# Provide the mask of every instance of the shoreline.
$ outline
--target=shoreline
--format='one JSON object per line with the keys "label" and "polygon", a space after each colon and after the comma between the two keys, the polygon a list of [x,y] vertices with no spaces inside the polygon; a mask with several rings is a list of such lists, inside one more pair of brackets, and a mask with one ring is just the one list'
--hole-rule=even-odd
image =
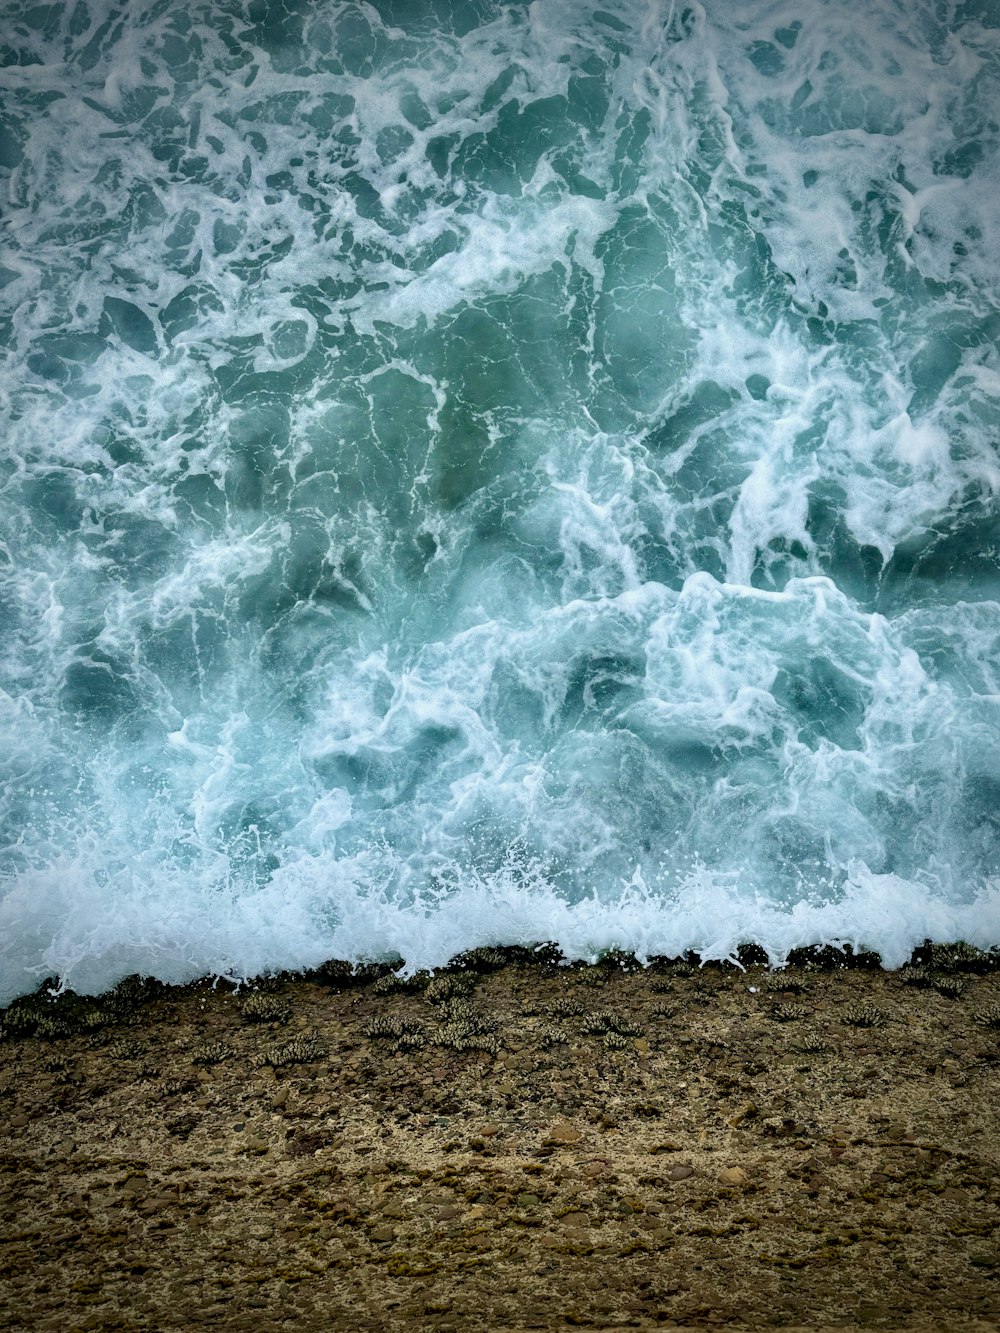
{"label": "shoreline", "polygon": [[219,1328],[551,1329],[590,1328],[978,1329],[1000,1327],[1000,1143],[993,1104],[1000,1053],[1000,976],[995,955],[935,944],[892,973],[863,956],[813,952],[780,970],[661,960],[645,968],[618,954],[593,965],[563,965],[552,951],[480,950],[434,975],[398,980],[384,963],[352,970],[345,964],[241,987],[203,981],[176,988],[130,979],[102,997],[23,997],[0,1014],[0,1110],[4,1125],[0,1312],[10,1329],[180,1329],[203,1322]]}
{"label": "shoreline", "polygon": [[[628,971],[662,971],[677,967],[734,969],[738,972],[761,969],[775,975],[787,970],[828,971],[860,969],[897,973],[920,967],[940,972],[987,972],[1000,968],[1000,943],[983,948],[963,939],[940,941],[925,940],[898,966],[886,967],[878,950],[854,947],[851,943],[800,946],[789,950],[783,959],[775,960],[757,943],[742,943],[730,957],[705,956],[692,949],[676,955],[653,955],[642,958],[628,950],[609,948],[587,958],[566,955],[556,942],[542,941],[529,945],[487,945],[460,952],[437,967],[415,970],[402,984],[421,985],[421,979],[454,972],[486,973],[517,964],[575,969],[618,968]],[[390,974],[402,975],[408,963],[403,956],[353,959],[332,958],[319,965],[293,969],[277,969],[251,975],[206,972],[178,982],[162,980],[151,974],[132,973],[102,990],[79,991],[64,985],[58,974],[52,974],[0,1006],[0,1043],[4,1037],[5,1015],[44,997],[66,1007],[71,1027],[73,1007],[81,1003],[97,1003],[126,989],[137,994],[136,987],[180,994],[193,987],[208,985],[239,990],[310,981],[342,986],[363,986]]]}

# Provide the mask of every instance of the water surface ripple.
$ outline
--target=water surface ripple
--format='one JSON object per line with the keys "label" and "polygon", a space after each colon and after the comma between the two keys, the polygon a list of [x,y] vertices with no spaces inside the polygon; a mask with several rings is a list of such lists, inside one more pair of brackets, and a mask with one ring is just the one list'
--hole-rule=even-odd
{"label": "water surface ripple", "polygon": [[574,957],[610,947],[723,956],[755,939],[777,960],[798,943],[853,940],[897,963],[925,936],[1000,943],[1000,356],[1000,10],[994,0],[704,0],[373,0],[65,0],[33,6],[0,0],[0,401],[4,426],[0,459],[0,995],[9,998],[54,973],[76,989],[100,988],[135,970],[174,980],[392,954],[431,967],[467,946],[555,939]]}

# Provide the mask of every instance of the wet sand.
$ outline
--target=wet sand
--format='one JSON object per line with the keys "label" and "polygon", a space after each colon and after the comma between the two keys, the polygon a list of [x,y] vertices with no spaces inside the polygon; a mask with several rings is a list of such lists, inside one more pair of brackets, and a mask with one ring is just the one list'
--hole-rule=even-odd
{"label": "wet sand", "polygon": [[1000,1143],[996,1113],[1000,1034],[1000,974],[972,952],[938,950],[897,973],[814,960],[784,970],[663,964],[639,971],[626,959],[566,968],[546,955],[482,952],[451,971],[402,985],[376,967],[354,977],[341,968],[236,991],[224,984],[168,988],[129,982],[102,999],[22,1000],[0,1017],[1,1171],[0,1322],[14,1329],[361,1329],[878,1328],[979,1331],[1000,1327]]}

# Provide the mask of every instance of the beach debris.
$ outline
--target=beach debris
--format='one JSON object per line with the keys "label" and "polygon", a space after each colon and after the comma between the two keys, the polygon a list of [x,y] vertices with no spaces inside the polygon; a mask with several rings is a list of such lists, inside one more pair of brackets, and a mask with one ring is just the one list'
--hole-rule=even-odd
{"label": "beach debris", "polygon": [[793,1052],[803,1055],[812,1056],[830,1054],[831,1048],[828,1043],[823,1040],[819,1033],[806,1031],[802,1040],[792,1047]]}
{"label": "beach debris", "polygon": [[[428,1030],[421,1021],[392,1015],[376,1015],[361,1030],[367,1039],[393,1042],[395,1051],[417,1050],[428,1042],[461,1051],[479,1051],[497,1053],[502,1047],[502,1041],[496,1034],[499,1022],[486,1012],[477,1009],[462,998],[454,998],[454,987],[440,987],[436,1004],[439,1023]],[[452,982],[451,977],[434,979]]]}
{"label": "beach debris", "polygon": [[583,1023],[583,1031],[590,1035],[618,1034],[623,1037],[630,1037],[642,1035],[643,1031],[642,1026],[623,1014],[615,1014],[611,1009],[603,1009],[591,1013],[586,1016]]}
{"label": "beach debris", "polygon": [[784,971],[780,970],[766,973],[760,978],[760,988],[761,992],[775,993],[794,994],[798,995],[806,992],[807,988],[803,982]]}
{"label": "beach debris", "polygon": [[428,1035],[429,1039],[434,1045],[450,1048],[461,1052],[476,1051],[495,1054],[501,1050],[503,1043],[492,1031],[478,1027],[474,1024],[462,1022],[448,1022],[432,1030]]}
{"label": "beach debris", "polygon": [[983,950],[965,941],[958,941],[950,944],[931,944],[926,947],[927,962],[931,970],[945,972],[969,971],[978,972],[991,970],[1000,963],[1000,950]]}
{"label": "beach debris", "polygon": [[75,1066],[72,1060],[62,1055],[57,1055],[43,1062],[43,1068],[49,1073],[57,1075],[57,1082],[64,1083],[74,1081]]}
{"label": "beach debris", "polygon": [[435,977],[429,982],[424,990],[424,997],[430,1004],[442,1004],[450,999],[469,994],[474,988],[474,982],[472,978],[466,975],[443,974]]}
{"label": "beach debris", "polygon": [[864,1028],[877,1028],[885,1025],[887,1021],[885,1014],[871,1002],[865,1001],[850,1006],[844,1013],[843,1021],[854,1026]]}
{"label": "beach debris", "polygon": [[272,1023],[283,1024],[288,1022],[291,1016],[291,1010],[276,996],[261,992],[256,992],[248,997],[241,1006],[241,1013],[244,1020],[250,1023]]}
{"label": "beach debris", "polygon": [[312,1036],[305,1036],[284,1042],[274,1043],[268,1046],[253,1059],[252,1064],[258,1068],[268,1066],[276,1068],[296,1063],[310,1063],[322,1059],[326,1054],[326,1050],[318,1039]]}
{"label": "beach debris", "polygon": [[695,975],[697,968],[689,961],[687,957],[682,956],[667,963],[666,968],[667,974],[673,978],[689,978]]}
{"label": "beach debris", "polygon": [[487,946],[473,949],[456,956],[451,962],[451,966],[466,969],[473,972],[486,973],[499,970],[507,965],[518,951]]}
{"label": "beach debris", "polygon": [[196,1086],[195,1082],[189,1078],[172,1078],[165,1081],[163,1088],[163,1095],[169,1098],[193,1091]]}
{"label": "beach debris", "polygon": [[643,971],[643,966],[632,952],[616,948],[612,948],[605,952],[599,960],[598,965],[609,971],[619,970],[627,974]]}
{"label": "beach debris", "polygon": [[422,1033],[424,1024],[418,1020],[407,1018],[402,1018],[391,1015],[376,1015],[362,1030],[364,1036],[371,1040],[389,1040],[399,1042],[403,1037],[416,1035]]}
{"label": "beach debris", "polygon": [[427,1037],[421,1029],[405,1030],[394,1044],[393,1049],[398,1052],[404,1052],[418,1049],[426,1045]]}
{"label": "beach debris", "polygon": [[192,1057],[192,1063],[196,1065],[210,1066],[221,1063],[233,1055],[233,1049],[227,1043],[219,1041],[207,1044],[199,1049]]}
{"label": "beach debris", "polygon": [[125,979],[97,1000],[68,991],[55,993],[55,979],[48,979],[36,993],[18,998],[4,1011],[0,1012],[0,1038],[22,1038],[34,1035],[51,1041],[82,1034],[99,1034],[105,1027],[135,1021],[139,1007],[159,995],[163,989],[161,984],[152,980],[133,976]]}
{"label": "beach debris", "polygon": [[107,1047],[107,1054],[117,1060],[133,1060],[142,1056],[146,1049],[143,1043],[134,1039],[124,1038],[111,1042]]}
{"label": "beach debris", "polygon": [[83,1003],[76,996],[58,997],[34,995],[15,1001],[3,1014],[0,1023],[0,1038],[21,1038],[33,1035],[51,1040],[75,1035],[81,1032],[93,1032],[115,1021],[116,1013],[113,1007],[104,1008],[89,1002]]}
{"label": "beach debris", "polygon": [[901,970],[900,979],[903,985],[924,989],[929,988],[933,985],[932,975],[929,969],[921,965],[908,965]]}
{"label": "beach debris", "polygon": [[378,1015],[363,1027],[362,1032],[364,1036],[370,1040],[396,1040],[403,1035],[404,1029],[402,1022],[397,1018],[386,1015]]}

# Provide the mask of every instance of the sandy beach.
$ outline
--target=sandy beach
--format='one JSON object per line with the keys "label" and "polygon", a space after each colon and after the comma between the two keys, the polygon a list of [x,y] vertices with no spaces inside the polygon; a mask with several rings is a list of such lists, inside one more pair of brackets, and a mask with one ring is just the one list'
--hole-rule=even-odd
{"label": "sandy beach", "polygon": [[383,966],[352,973],[343,965],[239,989],[220,983],[168,988],[131,979],[103,998],[26,998],[0,1015],[3,1201],[0,1318],[7,1329],[425,1329],[716,1328],[987,1330],[1000,1321],[1000,1150],[996,1114],[1000,981],[989,960],[968,949],[937,949],[892,974],[838,956],[802,959],[787,970],[664,962],[642,970],[626,957],[567,967],[547,952],[481,951],[446,972],[401,983]]}

